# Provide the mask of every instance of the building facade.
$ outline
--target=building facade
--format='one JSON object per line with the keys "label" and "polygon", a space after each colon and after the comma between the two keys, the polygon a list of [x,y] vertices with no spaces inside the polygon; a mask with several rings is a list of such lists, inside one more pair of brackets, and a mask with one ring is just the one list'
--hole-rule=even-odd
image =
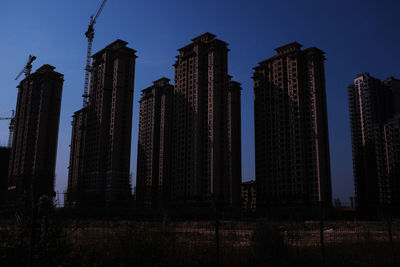
{"label": "building facade", "polygon": [[400,114],[398,113],[393,117],[385,121],[385,122],[381,127],[377,127],[376,138],[375,145],[376,143],[376,151],[378,194],[379,206],[382,208],[390,208],[393,210],[397,210],[398,215],[400,212]]}
{"label": "building facade", "polygon": [[41,67],[34,73],[22,80],[18,87],[18,94],[15,118],[15,128],[13,138],[8,175],[8,198],[11,202],[21,199],[24,194],[29,197],[33,191],[35,198],[43,195],[54,196],[55,174],[55,170],[57,147],[59,123],[63,81],[63,75],[54,71],[55,67],[46,64]]}
{"label": "building facade", "polygon": [[375,213],[379,203],[379,199],[376,161],[375,138],[375,125],[379,125],[383,122],[385,115],[385,89],[380,81],[366,73],[358,76],[354,79],[353,84],[348,87],[348,95],[352,144],[353,166],[355,189],[356,202],[357,210],[363,214]]}
{"label": "building facade", "polygon": [[382,82],[378,79],[373,77],[367,72],[356,77],[353,82],[348,88],[348,94],[350,113],[353,159],[353,165],[356,200],[356,208],[360,215],[365,216],[376,216],[382,208],[389,207],[400,207],[399,196],[400,189],[398,175],[398,162],[400,155],[398,149],[400,138],[398,128],[400,109],[400,81],[391,77]]}
{"label": "building facade", "polygon": [[67,195],[66,196],[65,206],[72,207],[78,205],[78,201],[84,199],[84,193],[82,184],[83,180],[84,164],[85,140],[86,134],[87,110],[86,106],[80,110],[76,111],[73,116],[72,125],[72,129],[70,149],[70,159],[69,163]]}
{"label": "building facade", "polygon": [[300,44],[294,42],[276,49],[276,55],[260,63],[254,70],[254,114],[255,132],[257,209],[291,206],[309,206],[320,200],[329,208],[332,201],[329,145],[324,64],[324,52],[314,47],[302,50]]}
{"label": "building facade", "polygon": [[86,206],[122,206],[127,205],[131,194],[130,179],[130,160],[133,92],[136,51],[127,47],[127,42],[120,40],[116,40],[105,48],[92,56],[93,59],[91,73],[89,99],[87,106],[74,114],[69,171],[68,194],[68,204]]}
{"label": "building facade", "polygon": [[153,85],[143,90],[140,101],[139,127],[138,140],[137,167],[136,190],[136,201],[137,207],[144,208],[160,208],[166,205],[169,200],[169,178],[170,170],[171,148],[172,115],[173,95],[173,87],[169,82],[170,80],[165,77],[153,82]]}
{"label": "building facade", "polygon": [[228,72],[228,52],[227,43],[217,39],[209,32],[192,39],[192,43],[178,50],[179,54],[174,65],[175,71],[172,142],[170,197],[172,203],[202,203],[209,202],[211,193],[220,205],[230,207],[240,207],[241,166],[241,150],[240,127],[240,84],[231,81]]}
{"label": "building facade", "polygon": [[255,182],[256,181],[252,180],[247,182],[243,182],[241,187],[242,201],[242,210],[246,212],[254,212],[256,209],[256,187]]}
{"label": "building facade", "polygon": [[0,147],[0,206],[4,205],[6,202],[6,195],[8,186],[7,181],[8,174],[8,170],[10,158],[10,154],[11,148],[7,147]]}

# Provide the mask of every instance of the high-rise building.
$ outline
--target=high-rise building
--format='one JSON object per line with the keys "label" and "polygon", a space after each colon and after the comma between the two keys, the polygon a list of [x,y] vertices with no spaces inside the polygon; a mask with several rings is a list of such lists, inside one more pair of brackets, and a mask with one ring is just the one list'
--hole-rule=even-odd
{"label": "high-rise building", "polygon": [[398,215],[400,212],[400,140],[400,113],[397,113],[395,116],[385,121],[381,127],[376,127],[376,139],[375,144],[376,152],[378,192],[379,205],[381,208],[385,208],[389,207],[393,210],[397,210]]}
{"label": "high-rise building", "polygon": [[8,171],[9,163],[9,159],[11,148],[7,147],[0,147],[0,206],[5,204],[6,200],[6,194],[8,185],[7,183]]}
{"label": "high-rise building", "polygon": [[378,184],[379,192],[379,201],[381,206],[390,210],[394,213],[398,215],[400,214],[400,80],[389,76],[383,83],[388,91],[388,98],[385,105],[389,107],[389,113],[386,117],[382,127],[375,127],[378,131],[376,143],[377,157]]}
{"label": "high-rise building", "polygon": [[242,210],[246,212],[254,212],[256,209],[256,189],[255,182],[256,181],[252,180],[251,181],[243,182],[241,188],[242,206]]}
{"label": "high-rise building", "polygon": [[217,39],[210,33],[205,33],[191,40],[193,42],[178,50],[179,54],[174,65],[175,71],[173,121],[170,198],[173,203],[203,203],[210,200],[211,192],[220,205],[230,207],[240,207],[241,167],[240,107],[240,84],[231,81],[228,72],[228,52],[227,43]]}
{"label": "high-rise building", "polygon": [[102,50],[93,55],[93,60],[91,72],[89,99],[88,105],[75,113],[72,122],[73,128],[69,169],[68,194],[67,201],[69,205],[96,206],[122,206],[127,204],[130,196],[130,160],[133,92],[136,51],[127,47],[127,42],[120,40],[116,40]]}
{"label": "high-rise building", "polygon": [[378,193],[375,154],[375,133],[374,125],[383,120],[383,109],[384,91],[381,82],[367,73],[355,77],[353,84],[348,87],[348,95],[352,144],[353,166],[355,188],[356,204],[358,211],[362,211],[364,214],[369,211],[376,210],[378,203]]}
{"label": "high-rise building", "polygon": [[398,127],[400,110],[399,99],[400,101],[400,81],[391,77],[382,82],[378,79],[373,77],[367,72],[356,77],[353,83],[348,88],[353,158],[353,165],[356,199],[356,206],[359,213],[364,216],[374,216],[378,214],[378,209],[390,206],[395,206],[400,207],[399,195],[400,191],[399,183],[397,178],[399,171],[397,167],[400,156],[400,152],[397,148],[400,141],[399,131]]}
{"label": "high-rise building", "polygon": [[300,44],[295,42],[275,49],[276,55],[260,63],[254,70],[254,113],[255,133],[257,209],[274,208],[289,206],[306,206],[314,205],[316,201],[322,201],[327,207],[331,207],[331,179],[326,98],[324,63],[324,52],[314,47],[302,50]]}
{"label": "high-rise building", "polygon": [[41,67],[34,73],[22,80],[18,87],[18,94],[15,119],[15,127],[10,158],[8,188],[9,201],[19,200],[24,193],[28,197],[33,190],[35,197],[43,195],[54,196],[55,170],[59,123],[63,81],[63,75],[54,71],[55,67],[46,64]]}
{"label": "high-rise building", "polygon": [[142,208],[146,207],[159,208],[164,206],[168,203],[169,197],[169,171],[171,155],[172,106],[173,104],[173,87],[169,82],[170,80],[165,77],[153,82],[153,85],[143,90],[140,102],[139,127],[138,140],[137,168],[136,189],[136,200],[137,206]]}
{"label": "high-rise building", "polygon": [[377,214],[377,210],[383,203],[387,201],[387,181],[385,178],[387,170],[387,149],[385,139],[389,133],[385,131],[384,125],[387,121],[396,111],[396,107],[394,99],[398,99],[398,92],[390,85],[392,80],[389,79],[384,83],[373,77],[368,72],[355,77],[353,84],[348,87],[348,94],[350,117],[352,143],[353,165],[356,200],[356,206],[359,213],[365,216]]}
{"label": "high-rise building", "polygon": [[78,201],[84,199],[82,181],[83,183],[84,160],[85,144],[86,130],[87,112],[87,108],[85,107],[74,113],[72,123],[72,131],[70,149],[70,160],[69,165],[67,194],[66,197],[65,206],[73,207],[78,205]]}

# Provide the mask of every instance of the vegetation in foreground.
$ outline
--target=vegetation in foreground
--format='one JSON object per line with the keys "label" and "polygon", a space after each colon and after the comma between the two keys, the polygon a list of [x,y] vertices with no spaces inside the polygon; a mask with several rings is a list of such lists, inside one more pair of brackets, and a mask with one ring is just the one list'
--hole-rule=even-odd
{"label": "vegetation in foreground", "polygon": [[[36,241],[32,249],[31,238],[31,222],[29,217],[19,220],[4,222],[0,230],[0,266],[27,266],[31,260],[34,266],[188,266],[216,266],[218,252],[219,266],[321,266],[321,246],[288,243],[286,238],[287,234],[278,223],[264,222],[257,222],[251,226],[251,231],[245,230],[221,231],[219,237],[220,246],[217,252],[214,225],[210,222],[174,222],[166,220],[161,222],[115,221],[96,221],[92,220],[80,221],[62,221],[47,215],[38,217],[36,231]],[[325,266],[394,266],[389,242],[384,239],[376,239],[370,231],[362,233],[362,238],[356,241],[349,239],[327,244],[325,248]],[[400,255],[400,243],[396,239],[395,252]]]}

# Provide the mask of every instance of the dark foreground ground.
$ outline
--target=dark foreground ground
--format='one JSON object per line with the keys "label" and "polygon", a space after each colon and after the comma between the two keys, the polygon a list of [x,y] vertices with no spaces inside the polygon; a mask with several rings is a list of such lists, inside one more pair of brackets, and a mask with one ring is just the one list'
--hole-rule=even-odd
{"label": "dark foreground ground", "polygon": [[[70,220],[50,219],[45,217],[39,219],[35,232],[34,244],[31,243],[32,229],[29,220],[13,219],[0,221],[0,266],[26,266],[31,263],[35,266],[209,266],[271,266],[323,266],[336,266],[396,266],[400,260],[400,221],[393,221],[391,225],[392,243],[390,242],[388,226],[385,221],[366,222],[362,221],[326,221],[323,228],[324,250],[321,249],[320,228],[319,222],[313,221],[292,222],[288,221],[274,222],[262,220],[221,221],[218,226],[218,239],[214,221],[172,221],[167,219],[156,221],[99,220],[79,219]],[[31,258],[29,252],[33,251]]]}

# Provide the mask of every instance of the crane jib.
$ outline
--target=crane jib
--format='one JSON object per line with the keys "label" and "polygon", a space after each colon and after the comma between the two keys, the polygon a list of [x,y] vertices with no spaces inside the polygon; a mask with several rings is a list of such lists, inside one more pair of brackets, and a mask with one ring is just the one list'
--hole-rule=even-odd
{"label": "crane jib", "polygon": [[89,94],[88,95],[89,79],[90,72],[91,66],[90,68],[91,58],[91,53],[92,45],[94,37],[94,25],[102,11],[107,0],[103,0],[103,1],[95,16],[91,16],[90,18],[90,22],[88,26],[88,30],[85,33],[85,35],[88,40],[88,44],[86,62],[85,70],[84,89],[83,96],[82,94],[83,100],[83,106],[85,107],[87,106]]}

